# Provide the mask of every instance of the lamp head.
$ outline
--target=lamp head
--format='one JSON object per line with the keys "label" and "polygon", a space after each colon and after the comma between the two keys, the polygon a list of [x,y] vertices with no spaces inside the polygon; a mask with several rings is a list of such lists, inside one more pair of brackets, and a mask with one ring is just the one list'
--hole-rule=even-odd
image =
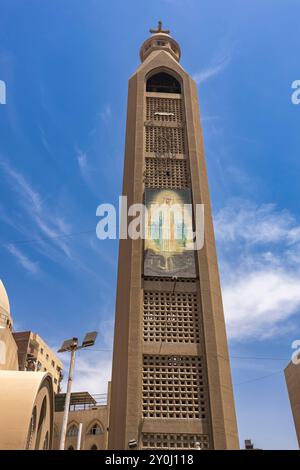
{"label": "lamp head", "polygon": [[82,348],[92,346],[95,344],[96,338],[98,334],[98,332],[94,331],[95,332],[90,332],[86,334],[82,343]]}
{"label": "lamp head", "polygon": [[58,351],[59,352],[63,352],[70,351],[74,349],[77,349],[78,342],[78,338],[74,337],[72,339],[66,340],[63,343],[61,347]]}

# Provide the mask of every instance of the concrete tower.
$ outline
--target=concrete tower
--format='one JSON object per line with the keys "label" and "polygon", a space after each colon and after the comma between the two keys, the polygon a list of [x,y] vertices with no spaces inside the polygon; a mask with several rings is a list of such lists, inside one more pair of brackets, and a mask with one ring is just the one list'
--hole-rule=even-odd
{"label": "concrete tower", "polygon": [[[120,239],[110,417],[109,432],[109,449],[137,449],[189,449],[194,448],[213,449],[238,449],[238,440],[236,418],[214,235],[202,138],[196,84],[179,64],[181,52],[178,44],[159,23],[158,28],[150,31],[153,35],[143,43],[140,52],[141,64],[129,81],[123,193],[128,199],[128,207],[135,203],[144,203],[150,208],[153,203],[164,203],[167,211],[149,215],[146,228],[148,239]],[[204,247],[198,250],[189,249],[188,236],[195,224],[196,204],[204,204]],[[179,206],[190,202],[193,208],[181,221],[170,205],[174,203]],[[170,233],[167,242],[163,233]]]}

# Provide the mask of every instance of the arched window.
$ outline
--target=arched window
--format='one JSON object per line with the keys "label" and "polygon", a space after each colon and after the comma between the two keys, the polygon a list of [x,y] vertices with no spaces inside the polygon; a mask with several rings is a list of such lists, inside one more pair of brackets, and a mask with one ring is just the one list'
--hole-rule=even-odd
{"label": "arched window", "polygon": [[90,448],[90,450],[98,450],[98,449],[97,445],[93,444]]}
{"label": "arched window", "polygon": [[67,432],[67,436],[70,437],[74,437],[78,436],[78,427],[74,424],[70,426]]}
{"label": "arched window", "polygon": [[170,75],[164,72],[161,72],[151,76],[147,81],[146,88],[146,92],[151,92],[172,93],[181,93],[181,88],[180,84],[177,79]]}
{"label": "arched window", "polygon": [[43,445],[43,450],[48,450],[49,442],[49,435],[47,430],[45,437]]}
{"label": "arched window", "polygon": [[70,445],[67,450],[74,450],[74,447],[71,445]]}
{"label": "arched window", "polygon": [[90,429],[88,434],[93,435],[98,435],[103,434],[103,433],[102,429],[98,423],[95,423]]}
{"label": "arched window", "polygon": [[37,414],[37,410],[36,405],[33,410],[30,422],[28,435],[27,437],[26,450],[28,450],[31,448],[32,438],[34,434],[36,427]]}
{"label": "arched window", "polygon": [[54,425],[53,431],[54,437],[59,437],[59,433],[58,429],[56,425]]}
{"label": "arched window", "polygon": [[42,429],[46,415],[47,407],[47,400],[46,395],[43,400],[40,412],[39,420],[38,421],[37,436],[35,444],[35,450],[38,450],[39,448]]}

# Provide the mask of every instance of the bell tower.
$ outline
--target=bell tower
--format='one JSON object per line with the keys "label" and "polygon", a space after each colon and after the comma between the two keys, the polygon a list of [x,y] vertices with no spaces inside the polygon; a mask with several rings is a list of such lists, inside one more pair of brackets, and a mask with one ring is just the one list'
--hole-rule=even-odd
{"label": "bell tower", "polygon": [[[129,80],[123,193],[128,199],[128,205],[139,203],[150,207],[157,202],[166,204],[167,211],[149,215],[146,229],[147,239],[120,239],[119,256],[109,432],[109,449],[229,449],[237,449],[239,445],[229,359],[206,169],[200,121],[196,84],[179,63],[181,54],[179,45],[162,26],[160,21],[157,29],[150,30],[151,35],[142,45],[140,51],[141,64]],[[204,243],[202,249],[192,250],[188,243],[189,230],[195,226],[196,205],[204,205]],[[192,209],[180,222],[172,203],[179,207],[187,202]]]}

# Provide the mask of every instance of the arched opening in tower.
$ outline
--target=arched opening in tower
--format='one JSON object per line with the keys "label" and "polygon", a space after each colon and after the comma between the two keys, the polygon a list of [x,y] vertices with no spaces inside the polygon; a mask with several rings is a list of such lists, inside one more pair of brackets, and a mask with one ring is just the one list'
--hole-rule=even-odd
{"label": "arched opening in tower", "polygon": [[170,93],[181,94],[181,86],[178,80],[172,76],[164,72],[160,72],[151,76],[147,81],[146,86],[146,92]]}

